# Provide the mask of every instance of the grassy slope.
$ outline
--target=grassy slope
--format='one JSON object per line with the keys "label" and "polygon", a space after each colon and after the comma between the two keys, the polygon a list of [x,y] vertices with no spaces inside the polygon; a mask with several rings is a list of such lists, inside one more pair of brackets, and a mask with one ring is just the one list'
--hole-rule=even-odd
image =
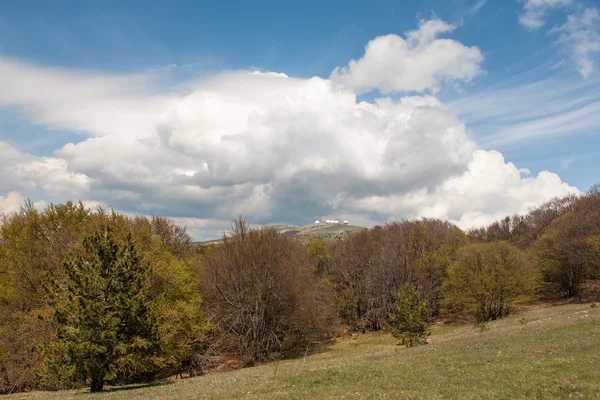
{"label": "grassy slope", "polygon": [[365,229],[366,228],[353,225],[333,224],[320,224],[316,225],[309,225],[305,227],[301,227],[295,237],[302,241],[307,242],[313,239],[329,240],[340,239],[346,237],[355,232]]}
{"label": "grassy slope", "polygon": [[472,326],[444,326],[435,328],[428,345],[409,349],[397,348],[389,335],[381,333],[340,340],[326,351],[310,356],[305,360],[290,360],[226,373],[222,373],[140,388],[117,388],[113,391],[93,396],[83,391],[8,395],[7,400],[24,399],[139,399],[268,398],[293,399],[357,398],[408,399],[456,398],[465,399],[600,398],[600,308],[591,308],[589,304],[541,308],[489,324],[489,330],[483,332]]}
{"label": "grassy slope", "polygon": [[[298,239],[303,242],[307,242],[313,239],[332,240],[345,238],[350,234],[365,229],[364,227],[354,225],[332,224],[320,223],[322,224],[312,224],[304,226],[286,225],[266,225],[269,227],[275,229],[283,234],[288,234]],[[221,243],[221,239],[216,239],[214,240],[195,243],[202,245],[217,244]]]}

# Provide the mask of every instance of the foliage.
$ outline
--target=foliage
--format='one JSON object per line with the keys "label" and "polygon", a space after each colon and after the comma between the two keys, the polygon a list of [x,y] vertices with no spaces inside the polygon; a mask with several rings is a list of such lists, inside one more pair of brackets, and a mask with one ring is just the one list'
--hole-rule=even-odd
{"label": "foliage", "polygon": [[353,330],[380,330],[389,323],[389,314],[393,312],[398,292],[407,284],[414,284],[418,286],[422,295],[428,302],[428,311],[433,316],[438,315],[443,294],[442,287],[448,267],[454,258],[457,250],[466,240],[464,233],[457,227],[449,223],[434,219],[425,219],[416,221],[402,221],[356,233],[344,241],[334,243],[331,247],[331,259],[326,268],[326,272],[336,292],[338,312],[343,322]]}
{"label": "foliage", "polygon": [[196,357],[201,352],[207,335],[213,329],[203,307],[203,301],[199,291],[193,263],[187,260],[179,259],[169,251],[168,245],[159,240],[155,239],[151,250],[145,258],[152,264],[152,273],[149,279],[146,292],[157,314],[158,329],[157,333],[161,351],[155,361],[165,373],[161,375],[176,374],[186,369],[190,377],[202,372],[202,366],[197,364]]}
{"label": "foliage", "polygon": [[450,266],[445,284],[446,297],[444,301],[447,310],[451,312],[465,312],[473,314],[478,322],[492,320],[503,317],[509,313],[510,307],[515,300],[532,292],[536,283],[536,274],[526,254],[515,247],[506,242],[493,242],[491,243],[478,243],[467,245],[458,251],[457,260]]}
{"label": "foliage", "polygon": [[327,351],[308,357],[277,364],[277,376],[273,378],[276,365],[268,364],[242,370],[211,374],[179,382],[159,382],[149,385],[133,385],[98,396],[85,391],[35,392],[7,396],[5,400],[99,400],[129,400],[170,399],[185,400],[242,398],[246,400],[273,399],[281,400],[367,398],[400,399],[526,399],[550,400],[575,398],[598,399],[600,377],[600,354],[597,350],[599,341],[600,308],[591,310],[588,305],[571,304],[549,307],[537,307],[522,314],[536,324],[520,325],[515,317],[488,323],[491,329],[483,334],[472,327],[452,325],[432,329],[431,344],[407,350],[395,347],[395,339],[390,335],[371,333],[337,341],[327,347]]}
{"label": "foliage", "polygon": [[331,257],[329,250],[324,241],[320,239],[312,239],[306,246],[308,252],[316,264],[315,268],[315,272],[320,273],[324,271],[326,267],[326,264],[330,261]]}
{"label": "foliage", "polygon": [[67,258],[64,265],[69,281],[66,292],[58,285],[54,285],[53,293],[58,299],[54,319],[57,332],[45,346],[45,362],[48,371],[58,375],[60,381],[75,377],[89,379],[92,392],[102,391],[105,381],[118,379],[120,375],[152,372],[152,357],[158,350],[156,316],[142,290],[149,275],[149,266],[143,263],[130,234],[122,244],[116,240],[108,227],[106,230],[85,238],[83,242],[83,254]]}
{"label": "foliage", "polygon": [[[81,253],[83,239],[110,225],[115,239],[123,241],[130,232],[143,263],[152,265],[142,291],[156,314],[160,352],[156,354],[151,364],[156,373],[128,373],[120,375],[119,382],[135,382],[176,374],[185,370],[192,375],[202,371],[196,362],[197,356],[203,351],[204,341],[211,326],[204,311],[199,288],[199,275],[201,264],[190,237],[170,220],[160,217],[128,217],[101,209],[89,210],[80,203],[68,202],[38,210],[29,202],[18,213],[4,214],[0,226],[0,393],[38,388],[58,388],[80,384],[77,379],[66,382],[50,381],[42,366],[43,358],[38,345],[47,342],[55,332],[51,323],[52,311],[44,283],[51,280],[65,287],[71,282],[63,266],[66,255]],[[61,299],[55,297],[55,302],[60,306]]]}
{"label": "foliage", "polygon": [[555,292],[567,297],[579,295],[581,286],[584,280],[590,278],[597,278],[600,274],[600,193],[592,192],[574,204],[571,211],[554,221],[547,231],[536,243],[534,247],[538,266],[543,275],[546,291]]}
{"label": "foliage", "polygon": [[344,323],[353,331],[357,331],[361,329],[364,331],[363,324],[358,314],[358,298],[355,292],[352,288],[346,288],[338,291],[335,297],[335,305],[339,316]]}
{"label": "foliage", "polygon": [[68,203],[61,205],[50,205],[42,212],[38,211],[31,202],[27,202],[18,213],[6,215],[0,229],[0,392],[24,390],[37,387],[42,358],[37,346],[49,338],[52,332],[51,324],[37,316],[49,316],[49,310],[43,285],[47,278],[60,276],[64,257],[73,249],[81,244],[79,236],[83,230],[83,223],[90,213],[80,204]]}
{"label": "foliage", "polygon": [[[134,349],[120,355],[108,378],[115,383],[141,382],[187,372],[190,376],[203,373],[207,361],[217,352],[236,353],[250,364],[306,352],[307,346],[334,333],[340,321],[352,331],[379,330],[396,321],[398,294],[408,287],[415,287],[427,310],[424,319],[440,317],[441,313],[470,313],[480,321],[480,328],[487,329],[486,321],[507,315],[515,302],[529,297],[537,287],[541,295],[579,296],[586,280],[600,278],[600,184],[583,196],[573,195],[557,198],[530,210],[527,214],[511,216],[466,234],[453,224],[436,219],[404,220],[356,232],[346,239],[332,242],[312,241],[305,246],[270,229],[250,230],[243,219],[236,221],[232,234],[217,245],[196,247],[188,233],[166,217],[131,217],[99,208],[93,211],[78,203],[53,204],[40,211],[28,201],[17,214],[0,213],[0,393],[44,388],[53,389],[76,386],[84,382],[83,364],[73,366],[67,344],[55,341],[42,352],[39,345],[60,334],[52,321],[53,309],[69,310],[68,296],[55,295],[52,303],[44,284],[51,281],[64,288],[77,284],[63,264],[67,255],[85,256],[82,240],[111,225],[115,242],[125,243],[130,232],[142,265],[150,265],[139,289],[155,319],[152,338],[135,344],[152,347],[151,355],[144,358]],[[56,358],[43,367],[43,355]]]}
{"label": "foliage", "polygon": [[529,248],[537,239],[543,235],[548,227],[558,218],[572,210],[574,206],[580,199],[579,195],[570,194],[562,197],[556,197],[537,207],[530,209],[526,215],[518,215],[508,216],[485,227],[470,230],[468,234],[471,239],[476,242],[507,241],[522,249]]}
{"label": "foliage", "polygon": [[408,283],[398,294],[397,301],[394,303],[395,311],[390,314],[390,329],[392,333],[399,341],[399,345],[411,347],[427,343],[427,337],[431,334],[427,327],[427,318],[428,314],[427,305],[427,301],[421,299],[420,293],[414,285]]}

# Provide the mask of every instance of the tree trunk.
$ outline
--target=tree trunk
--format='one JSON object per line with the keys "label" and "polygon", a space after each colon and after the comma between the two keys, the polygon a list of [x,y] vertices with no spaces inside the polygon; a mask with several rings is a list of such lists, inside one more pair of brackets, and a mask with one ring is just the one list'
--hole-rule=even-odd
{"label": "tree trunk", "polygon": [[91,386],[90,390],[92,393],[101,392],[102,392],[104,384],[104,374],[102,373],[93,374],[95,375],[91,377]]}

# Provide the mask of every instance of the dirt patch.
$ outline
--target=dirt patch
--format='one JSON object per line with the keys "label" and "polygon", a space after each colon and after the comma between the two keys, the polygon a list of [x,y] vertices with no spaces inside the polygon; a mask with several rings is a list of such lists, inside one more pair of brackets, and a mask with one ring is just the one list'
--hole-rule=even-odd
{"label": "dirt patch", "polygon": [[224,355],[220,355],[214,356],[210,358],[208,367],[206,368],[205,373],[208,374],[223,372],[239,369],[243,368],[245,361],[243,357],[239,355],[233,354],[226,354]]}

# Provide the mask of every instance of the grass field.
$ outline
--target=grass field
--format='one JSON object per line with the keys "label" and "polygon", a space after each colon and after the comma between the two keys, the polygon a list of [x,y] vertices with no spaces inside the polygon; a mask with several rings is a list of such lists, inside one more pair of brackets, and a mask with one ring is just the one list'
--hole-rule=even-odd
{"label": "grass field", "polygon": [[209,399],[224,398],[265,399],[363,399],[367,398],[390,399],[558,399],[577,398],[600,399],[600,307],[592,308],[589,303],[541,308],[490,323],[486,331],[472,326],[442,326],[434,328],[429,344],[411,349],[398,348],[390,336],[383,333],[361,335],[354,338],[346,338],[304,359],[284,361],[246,369],[165,383],[137,387],[109,388],[107,393],[92,395],[85,390],[57,392],[39,392],[6,396],[6,400],[69,399]]}

